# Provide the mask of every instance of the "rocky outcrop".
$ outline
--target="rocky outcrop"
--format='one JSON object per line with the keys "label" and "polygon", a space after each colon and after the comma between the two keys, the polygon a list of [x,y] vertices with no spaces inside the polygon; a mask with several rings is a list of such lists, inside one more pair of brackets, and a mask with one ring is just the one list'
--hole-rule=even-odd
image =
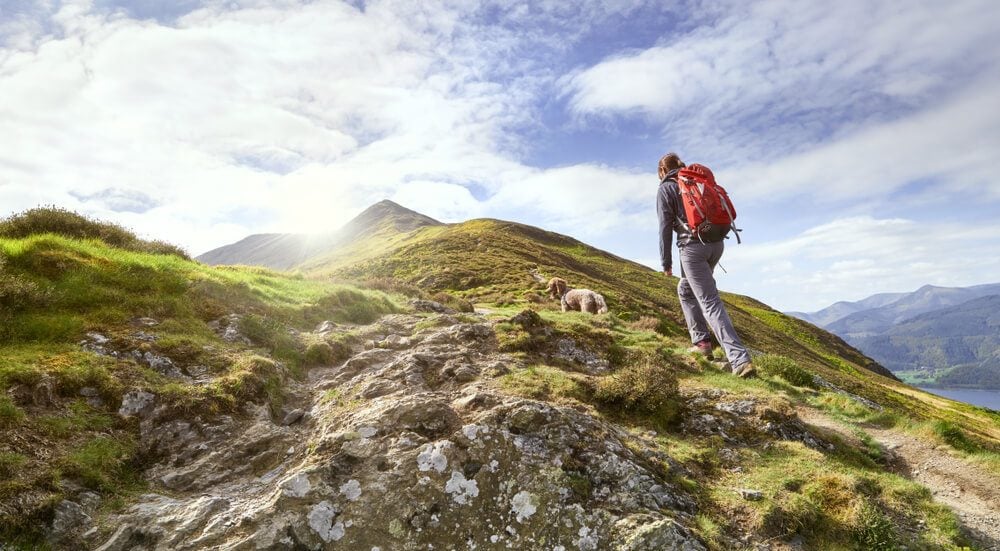
{"label": "rocky outcrop", "polygon": [[154,491],[86,535],[88,545],[104,550],[153,549],[447,549],[644,550],[704,548],[688,529],[696,506],[688,493],[673,485],[670,458],[643,451],[631,435],[616,426],[577,409],[510,396],[500,392],[489,377],[517,365],[515,358],[497,352],[493,329],[484,323],[459,323],[446,315],[432,314],[431,320],[419,315],[390,315],[365,331],[384,346],[359,351],[338,366],[315,369],[292,391],[293,401],[281,415],[251,405],[241,417],[166,419],[157,413],[154,399],[135,394],[122,409],[141,418],[143,447],[160,460],[147,471]]}

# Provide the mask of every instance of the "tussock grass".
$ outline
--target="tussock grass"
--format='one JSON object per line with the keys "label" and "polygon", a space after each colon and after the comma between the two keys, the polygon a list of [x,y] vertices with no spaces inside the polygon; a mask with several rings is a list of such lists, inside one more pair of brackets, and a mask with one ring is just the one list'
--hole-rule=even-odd
{"label": "tussock grass", "polygon": [[796,386],[815,388],[817,387],[812,374],[799,366],[797,362],[784,356],[776,354],[766,354],[754,358],[753,363],[760,373],[771,376],[776,376],[780,377],[789,383]]}
{"label": "tussock grass", "polygon": [[25,414],[22,409],[17,406],[7,395],[0,395],[0,428],[9,429],[17,426],[24,420]]}
{"label": "tussock grass", "polygon": [[16,214],[0,221],[0,238],[20,238],[42,234],[54,234],[77,239],[96,239],[113,246],[135,251],[156,254],[167,254],[188,258],[187,254],[181,248],[162,241],[149,241],[140,239],[133,233],[120,225],[91,219],[71,211],[55,207],[39,207]]}
{"label": "tussock grass", "polygon": [[903,416],[891,410],[878,411],[847,396],[838,393],[824,392],[820,396],[811,398],[807,401],[812,405],[830,414],[835,418],[852,423],[857,423],[885,428],[893,427],[901,423]]}
{"label": "tussock grass", "polygon": [[630,352],[626,357],[624,366],[613,373],[602,378],[597,382],[594,395],[597,400],[624,413],[650,417],[659,426],[668,426],[675,418],[679,410],[678,387],[676,373],[668,365],[663,356],[654,352]]}

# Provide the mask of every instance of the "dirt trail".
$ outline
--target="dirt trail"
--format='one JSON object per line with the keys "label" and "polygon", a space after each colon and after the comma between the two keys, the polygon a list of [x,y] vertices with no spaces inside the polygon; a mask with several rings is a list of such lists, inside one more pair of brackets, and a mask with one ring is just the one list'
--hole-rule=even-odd
{"label": "dirt trail", "polygon": [[[890,464],[894,471],[930,489],[936,501],[952,509],[959,517],[968,535],[985,551],[1000,551],[1000,474],[953,455],[946,446],[932,443],[898,430],[864,427],[864,431],[879,443],[890,455]],[[858,440],[849,428],[813,408],[800,407],[797,414],[806,423],[835,431],[852,441]]]}

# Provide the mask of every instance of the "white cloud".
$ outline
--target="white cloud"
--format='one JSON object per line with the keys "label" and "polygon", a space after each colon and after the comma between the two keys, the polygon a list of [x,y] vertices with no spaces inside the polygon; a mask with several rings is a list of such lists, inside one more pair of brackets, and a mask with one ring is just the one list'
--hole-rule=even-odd
{"label": "white cloud", "polygon": [[[514,86],[502,88],[483,78],[491,58],[477,55],[491,46],[488,39],[472,46],[452,37],[459,13],[442,6],[388,2],[370,3],[363,12],[343,3],[327,1],[284,7],[270,4],[244,9],[213,7],[191,13],[170,27],[98,11],[88,2],[65,2],[49,22],[58,32],[36,39],[38,49],[3,49],[0,63],[0,133],[12,137],[0,158],[0,185],[46,189],[4,205],[12,211],[44,201],[119,220],[124,218],[99,201],[74,199],[93,197],[114,186],[156,199],[163,207],[129,220],[139,231],[179,240],[197,252],[225,243],[233,231],[213,231],[217,224],[249,231],[327,229],[408,181],[484,177],[485,183],[498,182],[496,174],[517,165],[496,148],[505,127],[529,116],[519,103],[529,98]],[[469,65],[451,64],[448,55],[453,48],[477,48],[463,53]],[[449,216],[458,217],[457,208],[471,203],[453,204]],[[180,221],[194,226],[190,233],[177,227]]]}
{"label": "white cloud", "polygon": [[992,37],[1000,21],[1000,13],[989,0],[969,0],[947,3],[894,1],[873,3],[857,0],[829,3],[778,1],[730,4],[724,15],[688,32],[668,33],[659,45],[640,51],[617,54],[564,80],[572,109],[584,116],[636,115],[662,122],[666,139],[683,145],[683,152],[729,164],[801,151],[872,123],[896,118],[920,108],[929,108],[957,85],[998,66]]}
{"label": "white cloud", "polygon": [[963,190],[978,201],[1000,199],[1000,180],[996,176],[996,151],[1000,150],[1000,112],[994,106],[1000,94],[1000,80],[984,82],[948,103],[900,120],[875,125],[831,143],[800,153],[745,165],[721,172],[719,177],[725,181],[742,181],[743,195],[759,201],[772,200],[777,196],[808,195],[824,202],[877,197],[883,198],[915,181],[932,178],[955,195]]}
{"label": "white cloud", "polygon": [[815,311],[839,300],[857,300],[879,292],[911,291],[925,284],[964,286],[995,281],[1000,269],[1000,245],[995,238],[1000,230],[1000,225],[976,226],[942,223],[919,223],[912,220],[856,217],[837,219],[784,240],[728,247],[722,262],[730,273],[719,274],[720,286],[728,290],[747,294],[787,310]]}

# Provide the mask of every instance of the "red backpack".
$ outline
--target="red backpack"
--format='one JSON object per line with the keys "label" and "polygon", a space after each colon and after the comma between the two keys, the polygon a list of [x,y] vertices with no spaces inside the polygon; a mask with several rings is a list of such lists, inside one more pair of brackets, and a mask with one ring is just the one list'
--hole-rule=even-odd
{"label": "red backpack", "polygon": [[[678,171],[677,180],[687,219],[687,224],[693,235],[703,243],[722,241],[732,229],[739,244],[741,242],[739,233],[741,230],[735,227],[736,211],[724,188],[718,185],[711,170],[707,167],[699,164],[692,164]],[[682,224],[685,222],[678,217]]]}

